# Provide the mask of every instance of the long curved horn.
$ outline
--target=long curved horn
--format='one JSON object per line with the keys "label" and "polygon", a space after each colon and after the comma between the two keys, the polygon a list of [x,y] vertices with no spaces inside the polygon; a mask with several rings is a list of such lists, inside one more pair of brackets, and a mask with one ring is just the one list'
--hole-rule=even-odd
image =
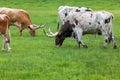
{"label": "long curved horn", "polygon": [[41,28],[42,28],[46,25],[45,24],[40,26],[34,25],[30,25],[29,27],[34,30]]}
{"label": "long curved horn", "polygon": [[54,33],[50,34],[52,33],[49,34],[43,29],[44,34],[49,37],[53,38],[54,37],[58,34],[58,32]]}
{"label": "long curved horn", "polygon": [[39,25],[39,28],[41,28],[45,27],[46,24],[42,24],[44,25]]}
{"label": "long curved horn", "polygon": [[49,32],[51,35],[54,34],[56,34],[52,32],[50,28],[49,27]]}

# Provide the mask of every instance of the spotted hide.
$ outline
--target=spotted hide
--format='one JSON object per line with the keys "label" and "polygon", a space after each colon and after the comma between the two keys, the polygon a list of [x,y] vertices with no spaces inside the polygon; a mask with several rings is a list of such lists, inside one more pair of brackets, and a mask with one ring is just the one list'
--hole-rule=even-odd
{"label": "spotted hide", "polygon": [[113,26],[113,15],[109,12],[105,11],[101,11],[95,12],[91,11],[93,12],[86,12],[82,13],[78,12],[79,13],[73,13],[67,16],[65,20],[65,22],[62,26],[55,38],[56,47],[57,46],[61,46],[66,37],[70,37],[72,34],[73,33],[75,34],[77,42],[78,42],[78,46],[79,48],[81,43],[83,47],[88,48],[88,47],[82,40],[82,36],[86,34],[95,34],[99,32],[100,31],[101,31],[104,37],[104,46],[106,49],[107,44],[111,42],[112,40],[113,46],[114,48],[118,47],[116,45],[116,43],[114,39],[113,28],[112,30]]}
{"label": "spotted hide", "polygon": [[60,6],[58,9],[58,27],[59,29],[59,25],[61,21],[63,25],[65,22],[66,17],[70,14],[73,13],[79,12],[82,13],[88,11],[92,11],[92,9],[85,7],[78,7],[64,6]]}

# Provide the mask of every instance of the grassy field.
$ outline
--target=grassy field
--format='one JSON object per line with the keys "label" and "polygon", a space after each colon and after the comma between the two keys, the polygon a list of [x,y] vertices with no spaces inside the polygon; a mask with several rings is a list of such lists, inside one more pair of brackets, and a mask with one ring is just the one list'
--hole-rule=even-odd
{"label": "grassy field", "polygon": [[[83,41],[87,44],[89,48],[87,49],[86,49],[82,47],[80,49],[77,47],[77,43],[74,39],[68,38],[64,41],[63,45],[59,48],[55,48],[54,38],[49,38],[44,36],[42,28],[36,31],[37,35],[36,37],[31,37],[26,29],[23,32],[23,36],[21,36],[20,38],[18,29],[14,26],[11,26],[11,45],[12,49],[11,53],[8,53],[7,50],[4,52],[0,51],[0,80],[120,80],[120,34],[120,29],[119,31],[120,23],[120,0],[67,0],[16,0],[1,0],[0,3],[0,7],[20,8],[24,9],[29,12],[31,19],[34,24],[42,24],[46,23],[45,31],[46,30],[48,30],[49,26],[54,32],[56,31],[57,21],[57,10],[60,5],[79,6],[84,6],[89,7],[96,11],[99,10],[105,10],[110,12],[114,14],[115,19],[114,24],[114,33],[118,48],[114,50],[112,44],[108,45],[106,49],[103,48],[103,36],[98,36],[95,39],[93,35],[87,35],[83,37]],[[0,48],[1,50],[2,40],[2,36],[0,39]]]}

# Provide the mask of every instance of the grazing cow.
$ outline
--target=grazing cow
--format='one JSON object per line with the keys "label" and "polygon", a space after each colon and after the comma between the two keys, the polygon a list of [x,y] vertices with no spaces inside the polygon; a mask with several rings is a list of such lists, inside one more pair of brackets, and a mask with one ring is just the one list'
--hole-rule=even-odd
{"label": "grazing cow", "polygon": [[79,48],[81,43],[83,47],[87,48],[87,46],[84,42],[83,44],[82,37],[82,35],[89,34],[95,34],[100,31],[101,31],[104,36],[104,46],[106,49],[107,44],[111,42],[112,40],[113,44],[113,48],[117,48],[116,43],[114,39],[114,36],[112,28],[114,27],[112,27],[113,25],[113,15],[111,13],[104,11],[100,11],[96,12],[92,12],[78,13],[74,13],[70,15],[66,18],[65,22],[62,26],[60,30],[56,34],[52,35],[45,34],[48,36],[52,36],[51,37],[55,36],[55,43],[57,47],[62,45],[62,44],[66,37],[71,37],[72,33],[75,33],[78,44],[78,46]]}
{"label": "grazing cow", "polygon": [[5,14],[9,16],[10,18],[10,24],[8,25],[13,25],[17,26],[20,32],[20,36],[22,36],[22,29],[23,31],[26,27],[27,28],[29,32],[31,35],[31,36],[35,36],[35,30],[39,28],[43,27],[43,24],[42,26],[38,26],[33,24],[32,23],[30,19],[29,14],[25,11],[21,9],[17,9],[5,8],[0,8],[0,14]]}
{"label": "grazing cow", "polygon": [[92,9],[85,7],[78,7],[64,6],[60,6],[58,9],[58,26],[57,28],[58,30],[59,26],[61,20],[62,24],[64,24],[66,17],[70,14],[76,12],[81,12],[82,13],[88,11],[92,11]]}
{"label": "grazing cow", "polygon": [[8,47],[8,49],[9,53],[11,49],[10,44],[10,38],[9,25],[9,17],[8,16],[4,14],[0,14],[0,34],[1,34],[3,38],[3,41],[2,52],[5,48],[6,43]]}

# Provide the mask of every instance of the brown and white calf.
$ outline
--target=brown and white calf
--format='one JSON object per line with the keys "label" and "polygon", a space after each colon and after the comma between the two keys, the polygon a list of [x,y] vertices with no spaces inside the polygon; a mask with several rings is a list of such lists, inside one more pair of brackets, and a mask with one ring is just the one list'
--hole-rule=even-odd
{"label": "brown and white calf", "polygon": [[8,49],[9,53],[11,49],[10,44],[10,38],[9,25],[9,17],[8,16],[4,14],[0,14],[0,34],[1,34],[3,38],[3,41],[2,52],[5,48],[6,43],[8,47]]}
{"label": "brown and white calf", "polygon": [[79,48],[81,43],[83,47],[87,48],[87,46],[82,40],[82,36],[86,34],[95,34],[99,32],[100,31],[101,31],[104,37],[104,45],[105,49],[108,43],[109,44],[112,40],[113,45],[113,49],[114,48],[118,47],[116,45],[115,39],[114,41],[113,26],[113,15],[111,13],[104,11],[100,11],[96,12],[92,12],[78,13],[74,13],[70,15],[66,18],[65,22],[62,26],[60,30],[54,34],[51,33],[50,35],[48,34],[45,35],[53,37],[54,35],[55,37],[55,43],[57,47],[61,46],[66,37],[71,37],[73,33],[75,33],[76,39],[78,43],[78,46]]}
{"label": "brown and white calf", "polygon": [[9,25],[14,25],[18,27],[20,34],[21,37],[22,35],[22,31],[26,28],[27,28],[29,32],[31,35],[31,36],[35,36],[35,30],[39,28],[42,28],[43,26],[44,25],[40,26],[39,26],[32,24],[32,23],[30,19],[29,15],[26,11],[21,9],[16,9],[8,8],[2,7],[4,8],[0,8],[0,14],[5,14],[9,16],[10,20],[9,19],[10,23]]}

